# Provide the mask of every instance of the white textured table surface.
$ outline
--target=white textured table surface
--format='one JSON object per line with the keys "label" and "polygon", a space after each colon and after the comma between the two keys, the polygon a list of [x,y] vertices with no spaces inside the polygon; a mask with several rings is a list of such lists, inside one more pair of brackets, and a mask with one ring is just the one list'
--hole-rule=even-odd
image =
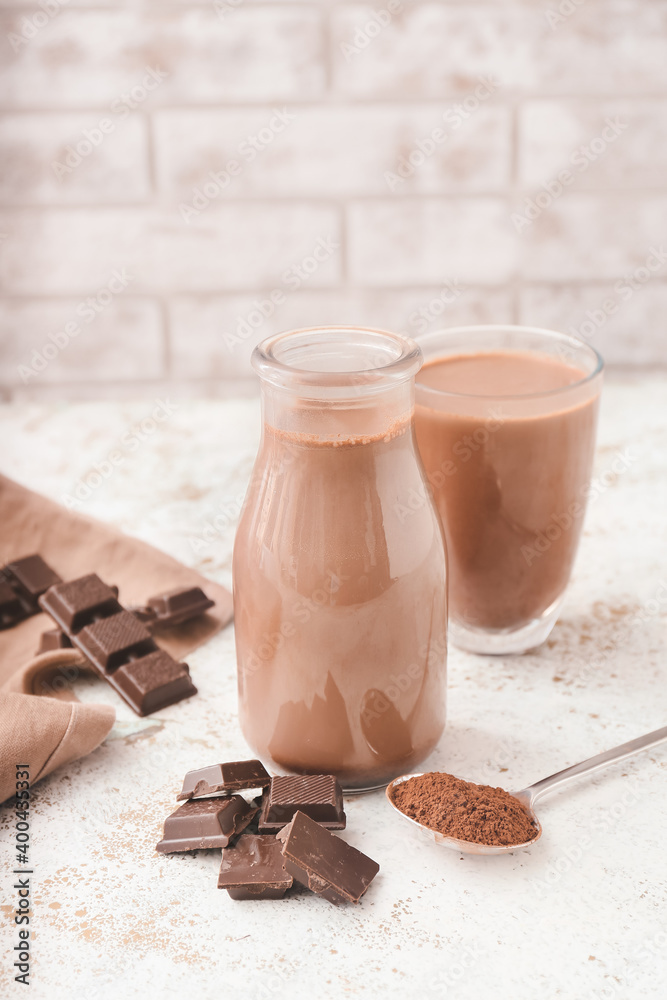
{"label": "white textured table surface", "polygon": [[[666,997],[667,747],[647,753],[547,799],[539,810],[546,832],[536,848],[497,858],[465,857],[423,842],[390,809],[381,793],[347,799],[348,827],[343,837],[381,863],[380,874],[359,906],[337,908],[308,894],[280,902],[235,902],[216,888],[219,851],[161,858],[153,851],[185,770],[248,754],[237,724],[233,631],[231,627],[189,659],[201,696],[139,722],[100,681],[79,689],[82,699],[115,701],[117,726],[100,750],[35,786],[32,814],[35,891],[32,996],[52,1000],[188,996],[367,998],[404,997],[504,998],[508,1000]],[[429,766],[514,789],[667,722],[665,623],[667,619],[667,379],[656,377],[606,384],[595,474],[600,492],[589,508],[583,540],[563,614],[549,642],[528,656],[488,659],[450,652],[448,729]],[[0,407],[0,464],[4,472],[56,499],[71,493],[110,452],[121,449],[124,461],[83,503],[81,508],[161,547],[229,585],[233,533],[260,428],[256,401],[184,403],[147,434],[154,401],[138,404]],[[23,995],[9,975],[8,949],[14,942],[12,898],[4,885],[2,995]],[[9,840],[10,812],[0,809],[1,837]],[[202,541],[207,522],[218,525],[210,540]]]}

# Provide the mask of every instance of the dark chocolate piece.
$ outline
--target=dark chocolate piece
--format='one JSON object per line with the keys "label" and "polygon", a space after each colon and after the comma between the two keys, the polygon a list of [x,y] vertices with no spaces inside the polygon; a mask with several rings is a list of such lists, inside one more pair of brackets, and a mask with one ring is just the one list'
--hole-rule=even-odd
{"label": "dark chocolate piece", "polygon": [[248,834],[243,834],[233,847],[223,849],[221,865],[218,880],[218,887],[226,889],[230,897],[237,900],[258,899],[280,899],[292,885],[294,879],[285,869],[281,843],[273,835],[263,836]]}
{"label": "dark chocolate piece", "polygon": [[128,611],[122,610],[117,613],[101,619],[81,629],[77,636],[77,645],[90,661],[102,672],[111,672],[131,658],[137,659],[156,651],[157,647],[150,633],[138,619]]}
{"label": "dark chocolate piece", "polygon": [[343,830],[346,825],[342,791],[336,778],[331,775],[305,775],[303,776],[280,776],[272,778],[269,789],[265,794],[259,818],[259,829],[261,833],[275,833],[287,824],[298,810],[328,829]]}
{"label": "dark chocolate piece", "polygon": [[66,634],[57,628],[43,632],[40,639],[40,644],[37,652],[38,654],[59,649],[72,647],[72,643]]}
{"label": "dark chocolate piece", "polygon": [[106,677],[108,681],[138,715],[145,716],[196,694],[197,690],[190,677],[188,666],[173,659],[167,651],[159,649],[139,659],[131,661],[119,667],[111,674]]}
{"label": "dark chocolate piece", "polygon": [[231,839],[245,828],[256,813],[256,808],[250,806],[239,794],[228,797],[219,797],[212,799],[201,799],[186,802],[165,820],[163,840],[157,844],[156,850],[161,853],[169,853],[210,848],[227,847]]}
{"label": "dark chocolate piece", "polygon": [[0,629],[6,629],[16,624],[27,616],[24,606],[11,585],[5,580],[0,580]]}
{"label": "dark chocolate piece", "polygon": [[121,607],[117,600],[117,588],[107,587],[94,573],[76,580],[51,587],[39,600],[40,606],[51,615],[73,643],[87,658],[100,674],[139,715],[145,715],[173,704],[196,693],[187,665],[176,661],[165,651],[158,648],[149,632],[136,616]]}
{"label": "dark chocolate piece", "polygon": [[33,613],[37,613],[40,609],[37,602],[39,597],[50,587],[62,582],[60,577],[43,559],[40,555],[36,554],[7,563],[6,571],[13,586],[17,593],[28,605]]}
{"label": "dark chocolate piece", "polygon": [[336,904],[349,901],[358,902],[379,870],[379,865],[361,852],[349,845],[301,812],[297,812],[290,823],[280,831],[276,838],[282,843],[285,868],[294,878],[317,894]]}
{"label": "dark chocolate piece", "polygon": [[263,788],[269,785],[271,778],[267,771],[259,760],[250,760],[217,764],[188,772],[184,778],[182,790],[178,796],[178,800],[189,799],[200,796],[210,795],[219,792],[228,792],[254,788]]}
{"label": "dark chocolate piece", "polygon": [[154,617],[153,622],[154,627],[167,627],[179,624],[201,614],[214,606],[214,602],[208,598],[199,586],[184,588],[177,588],[149,598],[147,602],[147,609],[138,609],[142,613],[153,612]]}
{"label": "dark chocolate piece", "polygon": [[39,598],[39,604],[70,637],[77,633],[85,626],[98,619],[108,617],[122,610],[117,598],[117,593],[101,581],[97,574],[91,574],[72,581],[58,584],[50,588]]}

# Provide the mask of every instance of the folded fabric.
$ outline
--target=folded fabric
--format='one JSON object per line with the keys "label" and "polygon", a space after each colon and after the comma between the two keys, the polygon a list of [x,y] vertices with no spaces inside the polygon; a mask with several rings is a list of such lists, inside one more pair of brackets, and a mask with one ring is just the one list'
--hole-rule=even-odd
{"label": "folded fabric", "polygon": [[[151,595],[179,587],[200,586],[215,603],[213,609],[190,622],[161,632],[156,637],[159,645],[180,661],[228,623],[232,616],[232,599],[229,591],[150,545],[81,514],[72,512],[0,475],[0,552],[2,564],[38,552],[64,580],[95,572],[105,582],[119,587],[119,598],[124,605],[142,605]],[[115,719],[113,706],[78,702],[73,691],[78,674],[87,670],[85,658],[75,650],[59,650],[36,656],[42,631],[55,627],[50,617],[42,613],[0,632],[0,803],[15,791],[15,764],[30,764],[31,783],[96,748],[108,733]]]}

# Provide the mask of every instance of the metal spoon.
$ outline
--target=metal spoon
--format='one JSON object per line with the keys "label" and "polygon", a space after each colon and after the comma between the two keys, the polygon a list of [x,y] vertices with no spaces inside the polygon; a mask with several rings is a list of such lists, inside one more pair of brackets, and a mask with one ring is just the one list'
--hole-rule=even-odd
{"label": "metal spoon", "polygon": [[421,774],[408,774],[395,779],[386,787],[386,795],[393,808],[406,820],[425,832],[437,844],[463,853],[492,855],[505,853],[532,846],[542,836],[542,827],[532,807],[538,799],[584,774],[588,774],[631,756],[640,751],[657,745],[667,740],[667,726],[627,742],[560,771],[512,794],[522,803],[535,824],[537,832],[531,840],[517,845],[499,846],[490,846],[462,840],[446,836],[414,820],[401,811],[393,802],[392,793],[395,786]]}

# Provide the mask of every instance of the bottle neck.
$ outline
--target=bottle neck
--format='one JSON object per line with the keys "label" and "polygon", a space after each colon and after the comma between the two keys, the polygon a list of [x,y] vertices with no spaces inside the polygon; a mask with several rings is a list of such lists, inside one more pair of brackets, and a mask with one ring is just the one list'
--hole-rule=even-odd
{"label": "bottle neck", "polygon": [[385,390],[376,388],[372,393],[364,392],[362,387],[344,397],[312,399],[262,380],[262,409],[264,425],[274,431],[298,438],[303,438],[318,443],[342,443],[347,441],[380,439],[398,432],[411,424],[414,414],[414,378],[409,378],[399,383],[390,383]]}

